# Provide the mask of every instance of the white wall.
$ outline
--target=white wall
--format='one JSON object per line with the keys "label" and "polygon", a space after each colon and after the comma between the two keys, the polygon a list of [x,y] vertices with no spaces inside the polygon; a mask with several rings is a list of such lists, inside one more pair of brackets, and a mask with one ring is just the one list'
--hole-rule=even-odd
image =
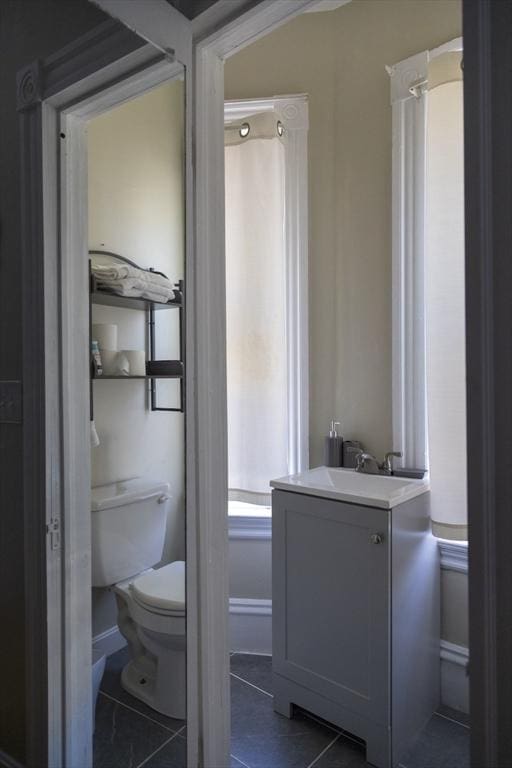
{"label": "white wall", "polygon": [[[174,281],[184,277],[183,119],[183,82],[174,80],[93,120],[88,126],[89,176],[89,248],[113,251],[129,258],[144,267],[156,267]],[[92,486],[137,476],[167,480],[171,486],[172,500],[168,520],[163,562],[185,557],[184,497],[184,422],[182,413],[150,412],[146,381],[104,381],[94,382],[94,415],[101,446],[92,449]],[[117,323],[120,349],[145,349],[145,313],[97,306],[93,310],[93,322]],[[167,310],[157,313],[157,330],[160,342],[157,353],[165,358],[178,358],[178,312]],[[104,590],[93,590],[93,633],[97,634],[116,623],[113,596]],[[161,405],[174,405],[179,403],[177,382],[161,382],[159,388]]]}
{"label": "white wall", "polygon": [[225,68],[225,95],[227,99],[258,97],[307,92],[309,96],[310,272],[310,449],[312,466],[322,463],[322,442],[332,416],[341,418],[343,435],[361,438],[367,448],[380,456],[392,446],[391,397],[391,116],[387,65],[461,35],[461,4],[456,0],[354,0],[336,11],[302,15],[228,59]]}

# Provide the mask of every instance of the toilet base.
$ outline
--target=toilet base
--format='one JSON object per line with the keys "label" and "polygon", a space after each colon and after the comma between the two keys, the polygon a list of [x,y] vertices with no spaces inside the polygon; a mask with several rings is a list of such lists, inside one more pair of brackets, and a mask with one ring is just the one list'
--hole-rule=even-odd
{"label": "toilet base", "polygon": [[122,686],[128,693],[141,700],[155,710],[153,703],[154,699],[155,677],[141,671],[137,664],[137,659],[131,661],[122,669],[121,680]]}
{"label": "toilet base", "polygon": [[174,719],[186,719],[186,691],[185,654],[181,651],[174,653],[167,650],[164,654],[160,654],[158,660],[154,661],[149,655],[145,654],[131,660],[122,670],[121,681],[123,688],[129,693],[142,701],[154,710]]}
{"label": "toilet base", "polygon": [[[118,627],[128,643],[131,659],[122,671],[121,680],[124,689],[129,693],[160,713],[169,717],[182,720],[186,719],[186,637],[184,632],[185,622],[184,617],[179,619],[150,614],[142,610],[131,598],[129,591],[117,585],[116,590],[116,597],[118,608]],[[157,632],[157,628],[167,630]]]}

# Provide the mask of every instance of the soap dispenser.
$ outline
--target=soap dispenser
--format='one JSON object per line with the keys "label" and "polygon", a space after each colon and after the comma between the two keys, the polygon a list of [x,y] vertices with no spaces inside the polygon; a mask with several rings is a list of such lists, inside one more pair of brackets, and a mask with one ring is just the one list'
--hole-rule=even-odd
{"label": "soap dispenser", "polygon": [[340,426],[340,422],[332,420],[330,427],[329,435],[325,437],[324,460],[325,466],[332,467],[342,467],[343,451],[343,438],[339,436],[336,430],[336,426]]}

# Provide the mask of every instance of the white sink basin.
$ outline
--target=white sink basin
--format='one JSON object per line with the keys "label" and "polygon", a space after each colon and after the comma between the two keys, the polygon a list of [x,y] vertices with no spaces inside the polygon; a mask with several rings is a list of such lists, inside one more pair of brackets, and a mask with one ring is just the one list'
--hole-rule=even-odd
{"label": "white sink basin", "polygon": [[273,488],[305,494],[344,501],[369,506],[390,509],[426,492],[431,488],[427,479],[416,480],[380,475],[371,475],[357,472],[351,469],[319,467],[301,473],[273,480],[270,484]]}

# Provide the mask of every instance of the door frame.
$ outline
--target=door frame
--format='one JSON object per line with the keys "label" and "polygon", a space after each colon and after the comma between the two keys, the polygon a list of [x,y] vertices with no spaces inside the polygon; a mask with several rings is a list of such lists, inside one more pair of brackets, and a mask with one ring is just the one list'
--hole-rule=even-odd
{"label": "door frame", "polygon": [[510,764],[512,759],[512,731],[510,727],[510,692],[512,688],[512,638],[510,617],[512,569],[509,547],[512,536],[512,480],[511,463],[512,405],[510,395],[512,383],[512,348],[508,341],[512,320],[512,263],[510,259],[512,236],[512,188],[510,127],[512,123],[512,3],[499,1],[463,0],[466,236],[466,290],[468,441],[469,583],[471,750],[472,765],[496,768]]}
{"label": "door frame", "polygon": [[[88,119],[177,76],[183,69],[169,53],[163,54],[112,19],[44,61],[37,61],[18,72],[17,92],[21,142],[23,315],[24,494],[26,617],[27,627],[46,627],[46,631],[28,632],[26,649],[27,765],[84,767],[92,764],[91,621],[90,593],[91,581],[89,394],[89,306],[84,286],[88,286],[87,253],[87,151],[85,127]],[[191,128],[188,108],[185,173],[187,178],[186,269],[193,269]],[[190,554],[192,592],[187,651],[193,656],[198,652],[194,604],[195,548]],[[182,26],[180,52],[191,86],[191,31],[188,48]],[[187,488],[190,513],[189,527],[194,528],[194,487]],[[191,761],[196,759],[198,737],[192,728],[190,741]],[[193,360],[186,374],[186,394],[192,390]],[[188,690],[192,710],[197,699],[197,689]],[[69,258],[67,254],[83,254],[83,259]]]}

